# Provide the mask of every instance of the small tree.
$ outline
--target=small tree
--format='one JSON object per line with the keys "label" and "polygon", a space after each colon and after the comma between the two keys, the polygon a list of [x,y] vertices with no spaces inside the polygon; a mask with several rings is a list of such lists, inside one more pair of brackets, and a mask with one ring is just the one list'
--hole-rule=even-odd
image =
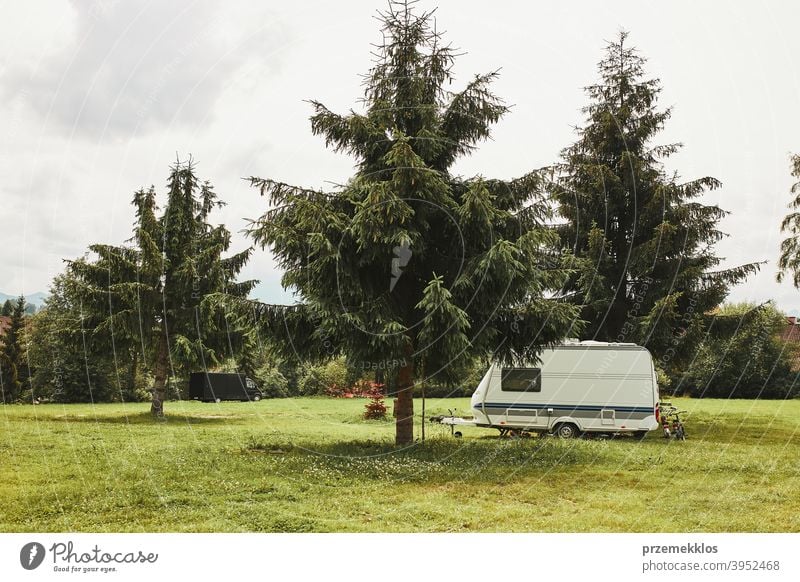
{"label": "small tree", "polygon": [[14,305],[10,317],[10,324],[0,341],[3,345],[0,349],[0,388],[3,403],[14,402],[19,396],[27,379],[28,373],[23,337],[25,321],[25,299],[21,295]]}
{"label": "small tree", "polygon": [[154,379],[151,410],[154,416],[162,416],[168,376],[218,365],[225,356],[232,357],[244,343],[248,330],[236,326],[221,307],[224,298],[245,298],[257,281],[236,282],[236,277],[248,259],[252,249],[225,258],[231,242],[230,234],[224,225],[214,226],[209,223],[211,211],[223,205],[210,184],[197,179],[191,160],[187,163],[177,162],[170,170],[166,205],[159,217],[154,187],[136,192],[133,200],[137,219],[131,246],[92,245],[90,249],[96,256],[95,260],[83,259],[70,263],[70,272],[77,280],[80,300],[87,314],[87,323],[96,335],[129,346],[134,342],[141,346],[140,353],[149,358]]}
{"label": "small tree", "polygon": [[380,16],[384,41],[378,46],[375,65],[365,78],[364,113],[335,114],[318,102],[313,102],[312,131],[324,137],[329,147],[357,158],[357,173],[333,193],[290,186],[272,179],[250,179],[269,199],[271,208],[249,230],[257,244],[271,248],[284,273],[283,284],[298,291],[302,303],[292,307],[260,306],[260,319],[280,348],[320,360],[344,353],[353,367],[386,370],[387,382],[395,393],[396,444],[413,442],[413,387],[422,367],[437,379],[478,353],[508,360],[536,358],[542,346],[559,341],[572,326],[578,309],[549,295],[560,287],[566,275],[559,258],[550,252],[558,238],[545,226],[546,208],[536,196],[540,182],[537,174],[510,181],[476,177],[469,180],[452,175],[453,162],[471,152],[509,108],[490,91],[496,73],[475,76],[460,93],[449,92],[456,51],[443,43],[430,13],[416,14],[410,2],[392,2]]}
{"label": "small tree", "polygon": [[582,318],[588,321],[586,337],[612,342],[633,341],[647,346],[665,367],[686,360],[702,337],[708,320],[704,315],[722,303],[731,288],[760,267],[755,263],[727,269],[718,269],[722,259],[713,254],[712,246],[724,236],[717,224],[727,213],[716,205],[704,205],[698,200],[706,191],[718,188],[721,182],[709,176],[682,183],[676,173],[667,174],[662,162],[680,148],[680,144],[659,145],[652,143],[671,115],[671,109],[657,109],[660,80],[645,78],[645,60],[627,42],[627,32],[621,32],[616,41],[607,45],[605,57],[599,64],[600,82],[585,88],[591,103],[583,109],[587,123],[577,130],[579,140],[563,151],[552,193],[564,222],[559,227],[563,247],[575,254],[577,271],[567,285],[575,304],[582,306]]}
{"label": "small tree", "polygon": [[386,417],[387,409],[384,400],[383,386],[376,383],[371,383],[369,392],[365,394],[370,400],[365,406],[364,418],[367,420],[381,420]]}
{"label": "small tree", "polygon": [[0,311],[0,315],[5,316],[10,316],[13,312],[14,306],[11,300],[7,299],[3,304],[2,308]]}

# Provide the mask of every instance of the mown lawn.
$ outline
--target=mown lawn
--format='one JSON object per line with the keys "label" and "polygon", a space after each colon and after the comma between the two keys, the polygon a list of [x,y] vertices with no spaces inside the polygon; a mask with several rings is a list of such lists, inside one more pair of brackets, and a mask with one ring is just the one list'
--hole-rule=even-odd
{"label": "mown lawn", "polygon": [[[394,449],[392,422],[362,421],[360,415],[366,401],[300,398],[249,403],[204,404],[192,402],[168,402],[166,421],[151,420],[147,404],[0,406],[0,531],[221,532],[262,531],[278,532],[583,531],[800,531],[800,401],[675,400],[689,411],[686,442],[665,441],[655,432],[641,443],[630,439],[561,441],[553,438],[501,439],[494,430],[466,429],[462,440],[453,439],[443,426],[428,426],[428,440],[402,451]],[[427,415],[469,408],[467,399],[429,400]]]}

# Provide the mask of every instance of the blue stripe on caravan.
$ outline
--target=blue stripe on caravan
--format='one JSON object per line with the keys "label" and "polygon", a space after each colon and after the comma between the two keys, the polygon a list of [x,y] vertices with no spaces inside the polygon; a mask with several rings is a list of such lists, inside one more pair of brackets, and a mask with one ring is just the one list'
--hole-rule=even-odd
{"label": "blue stripe on caravan", "polygon": [[611,409],[623,412],[653,412],[654,407],[616,406],[611,405],[607,406],[583,405],[561,404],[541,404],[519,403],[505,403],[487,402],[481,405],[473,407],[474,409],[481,410],[483,406],[490,408],[501,408],[512,409],[535,410],[551,408],[562,410],[574,410],[597,411],[607,409]]}

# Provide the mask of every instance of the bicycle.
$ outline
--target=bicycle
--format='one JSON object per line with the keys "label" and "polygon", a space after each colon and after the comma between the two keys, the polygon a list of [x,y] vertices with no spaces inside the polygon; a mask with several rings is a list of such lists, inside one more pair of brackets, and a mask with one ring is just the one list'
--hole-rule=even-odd
{"label": "bicycle", "polygon": [[679,410],[669,402],[664,402],[659,405],[660,420],[665,439],[674,438],[682,441],[686,441],[686,432],[683,422],[680,417],[681,414],[685,414],[686,410]]}

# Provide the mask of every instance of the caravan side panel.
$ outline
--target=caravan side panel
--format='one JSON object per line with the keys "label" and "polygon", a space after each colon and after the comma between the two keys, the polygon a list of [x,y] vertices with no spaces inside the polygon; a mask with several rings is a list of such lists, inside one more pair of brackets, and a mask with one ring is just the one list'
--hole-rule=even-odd
{"label": "caravan side panel", "polygon": [[[543,354],[543,388],[542,393],[553,410],[553,424],[567,416],[573,418],[582,430],[641,430],[653,428],[656,399],[651,355],[643,348],[636,346],[627,347],[587,348],[564,346]],[[653,422],[648,422],[648,417],[652,417]]]}

